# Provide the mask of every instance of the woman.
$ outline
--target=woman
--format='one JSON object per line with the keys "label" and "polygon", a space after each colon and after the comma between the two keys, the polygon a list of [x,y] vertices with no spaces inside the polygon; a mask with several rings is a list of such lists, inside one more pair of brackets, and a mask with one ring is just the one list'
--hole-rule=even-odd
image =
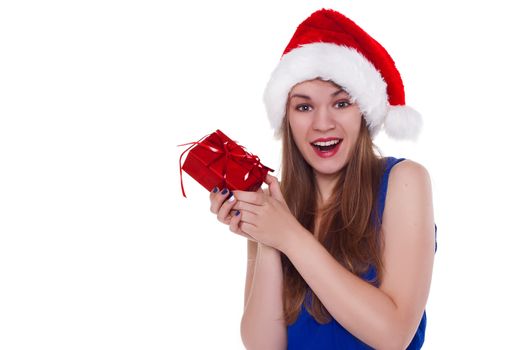
{"label": "woman", "polygon": [[241,324],[242,339],[247,349],[420,349],[423,343],[426,321],[425,308],[430,286],[435,246],[435,235],[430,178],[425,168],[414,161],[379,156],[371,139],[384,127],[388,135],[398,139],[415,137],[422,126],[417,112],[405,105],[403,83],[394,63],[384,48],[348,18],[333,10],[321,10],[314,13],[299,26],[271,78],[265,92],[265,101],[270,121],[283,141],[282,183],[268,174],[266,191],[249,192],[214,189],[210,195],[211,211],[235,233],[248,238],[248,264],[245,289],[245,309]]}

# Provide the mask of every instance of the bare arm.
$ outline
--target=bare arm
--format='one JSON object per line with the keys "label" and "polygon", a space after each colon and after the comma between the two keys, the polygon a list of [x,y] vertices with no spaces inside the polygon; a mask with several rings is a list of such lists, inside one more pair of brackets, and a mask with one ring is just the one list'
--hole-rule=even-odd
{"label": "bare arm", "polygon": [[244,309],[246,306],[251,289],[252,285],[255,264],[257,252],[257,242],[247,239],[247,261],[246,278],[245,282],[244,301]]}
{"label": "bare arm", "polygon": [[253,238],[240,230],[239,225],[241,217],[232,210],[236,202],[234,197],[228,198],[226,191],[211,191],[210,196],[211,205],[210,209],[212,213],[216,214],[219,221],[230,226],[231,231],[247,238],[247,265],[244,302],[244,313],[241,323],[241,336],[246,348],[250,350],[265,349],[286,349],[286,326],[283,319],[282,286],[283,279],[280,254],[278,250],[256,242]]}
{"label": "bare arm", "polygon": [[[256,249],[256,258],[255,263],[248,262],[248,266],[245,296],[245,308],[243,317],[241,323],[241,335],[243,342],[247,349],[251,350],[262,349],[286,349],[287,343],[287,338],[286,327],[283,315],[283,304],[282,297],[283,279],[280,252],[273,248],[250,241],[248,244],[248,256],[254,252],[254,244]],[[251,266],[252,266],[254,271],[250,272]],[[248,278],[252,275],[251,282]]]}
{"label": "bare arm", "polygon": [[285,349],[287,344],[287,336],[283,313],[282,291],[283,285],[283,277],[281,263],[281,253],[277,250],[254,240],[252,237],[241,231],[239,227],[241,215],[236,215],[232,210],[237,201],[232,197],[232,201],[224,201],[224,198],[215,193],[211,195],[212,201],[212,212],[217,212],[219,221],[229,224],[231,231],[247,238],[247,264],[244,299],[244,312],[241,323],[241,337],[246,348],[250,350],[265,349]]}
{"label": "bare arm", "polygon": [[332,316],[346,329],[372,347],[379,349],[405,349],[411,340],[422,316],[429,292],[434,254],[434,225],[430,179],[425,169],[417,163],[406,161],[395,166],[391,172],[382,229],[385,241],[385,249],[383,254],[384,274],[381,287],[377,288],[362,280],[342,267],[313,236],[305,232],[297,232],[283,250]]}

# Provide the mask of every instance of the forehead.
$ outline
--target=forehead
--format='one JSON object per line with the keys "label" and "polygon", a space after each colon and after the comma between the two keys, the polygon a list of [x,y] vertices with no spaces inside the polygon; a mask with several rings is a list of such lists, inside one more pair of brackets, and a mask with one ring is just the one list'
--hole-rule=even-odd
{"label": "forehead", "polygon": [[327,81],[319,79],[315,79],[306,81],[294,85],[290,91],[290,94],[299,93],[303,93],[312,92],[310,93],[319,92],[333,93],[342,89],[342,87],[329,80]]}

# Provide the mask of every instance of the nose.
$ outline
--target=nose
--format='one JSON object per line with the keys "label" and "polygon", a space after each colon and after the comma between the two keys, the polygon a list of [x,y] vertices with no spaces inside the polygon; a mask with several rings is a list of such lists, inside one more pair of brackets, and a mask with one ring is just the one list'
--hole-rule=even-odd
{"label": "nose", "polygon": [[323,107],[324,108],[319,108],[315,111],[312,124],[313,129],[317,131],[327,131],[332,130],[335,126],[335,122],[329,108]]}

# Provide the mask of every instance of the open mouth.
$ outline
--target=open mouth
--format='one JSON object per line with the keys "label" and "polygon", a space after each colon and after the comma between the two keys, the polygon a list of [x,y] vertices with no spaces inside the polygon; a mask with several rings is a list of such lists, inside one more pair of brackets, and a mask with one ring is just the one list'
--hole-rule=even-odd
{"label": "open mouth", "polygon": [[326,141],[322,141],[312,142],[311,145],[319,151],[322,152],[329,152],[335,149],[339,144],[342,140],[343,139],[331,139],[333,140]]}

